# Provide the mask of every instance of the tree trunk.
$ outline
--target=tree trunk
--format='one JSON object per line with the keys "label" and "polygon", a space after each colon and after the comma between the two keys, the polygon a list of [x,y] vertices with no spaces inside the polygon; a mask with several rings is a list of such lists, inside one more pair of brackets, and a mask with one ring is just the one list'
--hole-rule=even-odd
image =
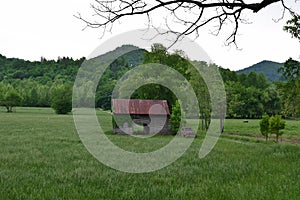
{"label": "tree trunk", "polygon": [[223,133],[224,131],[224,119],[222,118],[220,118],[220,133]]}
{"label": "tree trunk", "polygon": [[207,120],[209,120],[206,116],[205,121],[205,130],[208,130],[209,125],[209,121]]}
{"label": "tree trunk", "polygon": [[12,111],[12,106],[5,106],[7,110],[7,113],[11,113]]}
{"label": "tree trunk", "polygon": [[13,112],[13,106],[9,106],[8,108],[8,112],[11,113]]}

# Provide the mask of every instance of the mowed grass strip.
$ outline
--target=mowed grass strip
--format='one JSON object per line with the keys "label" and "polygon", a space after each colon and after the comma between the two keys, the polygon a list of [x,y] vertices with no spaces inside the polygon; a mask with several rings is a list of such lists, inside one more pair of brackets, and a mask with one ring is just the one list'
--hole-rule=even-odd
{"label": "mowed grass strip", "polygon": [[[27,108],[17,108],[15,113],[0,112],[0,199],[299,199],[300,193],[300,147],[296,145],[237,142],[221,138],[211,153],[203,159],[197,158],[202,141],[200,137],[196,138],[193,144],[183,156],[171,165],[159,171],[143,174],[132,174],[120,172],[105,166],[88,153],[78,137],[73,120],[72,115],[55,115],[51,109]],[[147,138],[147,142],[127,136],[121,136],[109,134],[109,138],[114,142],[133,151],[145,152],[150,150],[154,147],[159,148],[170,141],[171,136]],[[107,132],[110,128],[111,118],[109,113],[97,112],[100,123]]]}

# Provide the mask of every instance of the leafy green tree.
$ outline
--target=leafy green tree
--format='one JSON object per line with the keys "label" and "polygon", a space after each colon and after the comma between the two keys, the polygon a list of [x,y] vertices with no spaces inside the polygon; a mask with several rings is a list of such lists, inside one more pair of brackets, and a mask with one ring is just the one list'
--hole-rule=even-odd
{"label": "leafy green tree", "polygon": [[72,88],[68,85],[62,85],[53,89],[51,93],[51,106],[55,111],[58,114],[66,114],[72,110]]}
{"label": "leafy green tree", "polygon": [[278,72],[283,72],[283,76],[287,81],[284,83],[279,85],[279,90],[281,90],[284,108],[283,113],[286,117],[299,117],[300,115],[300,94],[299,96],[300,90],[300,63],[290,58],[285,62],[285,63],[283,67],[279,68]]}
{"label": "leafy green tree", "polygon": [[294,14],[293,18],[289,20],[288,20],[286,25],[283,29],[291,34],[293,38],[295,38],[299,40],[300,42],[300,15]]}
{"label": "leafy green tree", "polygon": [[245,109],[243,115],[244,118],[251,118],[249,119],[260,118],[263,114],[263,110],[264,110],[262,102],[262,91],[254,87],[247,87],[245,91],[242,94],[242,98],[245,103]]}
{"label": "leafy green tree", "polygon": [[170,122],[171,130],[177,133],[180,127],[181,118],[182,114],[182,112],[180,104],[178,100],[176,100],[175,104],[172,108],[172,114],[171,112]]}
{"label": "leafy green tree", "polygon": [[[2,102],[4,98],[5,86],[6,85],[1,82],[0,83],[0,102]],[[1,54],[0,53],[0,55],[1,55]]]}
{"label": "leafy green tree", "polygon": [[232,70],[220,68],[219,70],[223,80],[226,84],[227,81],[231,81],[236,82],[238,81],[238,76],[236,72],[234,71],[230,71]]}
{"label": "leafy green tree", "polygon": [[247,78],[248,77],[247,74],[243,73],[238,76],[238,80],[242,85],[247,86],[247,81],[248,83]]}
{"label": "leafy green tree", "polygon": [[158,84],[146,84],[137,89],[133,94],[131,98],[138,99],[143,99],[162,100],[167,100],[168,104],[168,105],[172,106],[171,105],[175,104],[176,98],[172,91],[171,92],[168,88]]}
{"label": "leafy green tree", "polygon": [[245,83],[247,87],[252,87],[250,86],[256,87],[257,85],[256,86],[257,82],[257,76],[256,72],[252,71],[247,75],[247,77],[245,81],[247,82]]}
{"label": "leafy green tree", "polygon": [[265,136],[266,142],[268,139],[268,138],[270,130],[269,119],[271,118],[266,114],[265,113],[262,117],[262,120],[261,118],[259,125],[260,123],[260,131],[263,136]]}
{"label": "leafy green tree", "polygon": [[[296,115],[300,116],[300,66],[299,62],[295,61],[290,58],[285,64],[284,68],[279,69],[284,71],[283,76],[290,79],[289,80],[288,88],[290,84],[291,86],[291,82],[294,82],[296,87],[294,87],[294,95],[293,95],[292,95],[288,96],[292,98],[287,98],[291,101],[287,102],[296,108],[291,110],[296,110],[297,114]],[[296,14],[294,14],[292,19],[288,20],[286,25],[283,29],[291,34],[293,38],[297,38],[300,42],[300,15]],[[294,99],[293,100],[293,96],[296,98]]]}
{"label": "leafy green tree", "polygon": [[272,116],[269,120],[269,126],[271,134],[275,134],[276,135],[276,139],[277,143],[278,141],[279,136],[283,134],[283,131],[279,131],[285,128],[285,122],[282,118],[281,115],[274,115],[276,116]]}
{"label": "leafy green tree", "polygon": [[[165,65],[176,70],[188,80],[189,80],[190,76],[189,69],[191,65],[187,59],[183,57],[183,51],[177,51],[171,54],[172,53],[167,52],[167,48],[160,44],[156,43],[151,46],[151,52],[146,52],[144,55],[145,58],[143,64],[155,63]],[[159,84],[146,84],[136,90],[132,96],[132,98],[145,99],[167,100],[170,107],[175,104],[176,98],[172,91],[165,87]],[[136,77],[131,79],[142,82],[144,80],[140,80],[140,77]],[[167,72],[159,72],[162,78],[162,73],[166,73],[166,77],[168,76]],[[160,75],[156,73],[151,75],[154,77]],[[141,74],[141,76],[147,76],[149,75]],[[172,80],[175,84],[176,80]],[[123,87],[122,90],[126,90]]]}
{"label": "leafy green tree", "polygon": [[267,88],[263,91],[262,102],[263,100],[264,112],[265,112],[269,115],[275,115],[281,112],[282,108],[282,103],[281,99],[279,95],[279,93],[276,89],[275,85],[271,85],[271,86]]}
{"label": "leafy green tree", "polygon": [[18,106],[20,105],[22,101],[22,97],[16,90],[12,89],[13,90],[9,90],[5,95],[2,100],[1,105],[5,107],[6,107],[8,113],[9,111],[9,113],[13,112],[13,107]]}
{"label": "leafy green tree", "polygon": [[242,118],[242,116],[246,113],[245,110],[245,102],[243,96],[243,95],[245,92],[246,88],[240,82],[228,81],[225,84],[226,93],[227,103],[227,116],[230,118]]}
{"label": "leafy green tree", "polygon": [[184,56],[184,52],[178,50],[173,53],[168,53],[167,48],[163,46],[164,45],[158,43],[154,43],[151,47],[151,52],[149,52],[145,53],[144,57],[144,64],[151,63],[157,63],[169,66],[176,70],[188,80],[190,79],[190,73],[189,69],[191,68],[191,65],[187,58]]}
{"label": "leafy green tree", "polygon": [[278,72],[282,72],[283,74],[282,76],[289,81],[294,81],[300,79],[300,62],[292,59],[293,58],[289,58],[284,64],[284,66],[278,69]]}
{"label": "leafy green tree", "polygon": [[[257,74],[254,72],[250,72],[248,75],[244,73],[237,75],[237,79],[233,78],[234,79],[228,78],[228,72],[225,75],[222,69],[221,71],[221,75],[224,76],[226,92],[227,100],[227,117],[232,118],[261,118],[264,112],[270,115],[272,115],[280,113],[282,108],[282,102],[279,93],[276,88],[275,85],[268,82],[264,74]],[[231,73],[236,73],[235,71]]]}
{"label": "leafy green tree", "polygon": [[51,106],[50,95],[50,88],[52,88],[48,85],[38,85],[37,87],[38,99],[37,106],[40,107],[49,107]]}
{"label": "leafy green tree", "polygon": [[262,73],[259,73],[257,76],[256,83],[256,87],[263,90],[269,87],[270,85],[267,80],[266,76]]}
{"label": "leafy green tree", "polygon": [[37,106],[38,101],[39,97],[37,91],[37,89],[36,88],[32,88],[30,92],[30,106]]}
{"label": "leafy green tree", "polygon": [[1,91],[1,86],[0,89],[0,106],[3,106],[4,96],[2,89]]}

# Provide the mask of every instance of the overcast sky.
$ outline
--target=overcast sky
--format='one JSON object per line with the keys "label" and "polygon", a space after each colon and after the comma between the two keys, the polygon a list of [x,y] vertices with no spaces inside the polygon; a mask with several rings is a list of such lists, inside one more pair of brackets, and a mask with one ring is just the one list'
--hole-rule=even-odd
{"label": "overcast sky", "polygon": [[[144,21],[140,21],[136,17],[123,20],[121,24],[114,27],[112,34],[106,34],[104,38],[100,39],[100,31],[96,29],[87,29],[83,31],[84,23],[72,16],[79,12],[87,17],[91,15],[91,11],[89,5],[93,0],[8,0],[0,0],[0,54],[9,57],[15,57],[30,60],[39,60],[42,56],[48,59],[57,59],[57,57],[67,56],[75,58],[88,57],[96,47],[98,47],[101,43],[117,34],[137,28],[141,28],[145,27]],[[277,23],[272,20],[280,18],[282,13],[280,4],[278,3],[265,9],[257,15],[248,15],[252,24],[242,25],[239,31],[238,46],[243,50],[237,50],[234,46],[228,47],[224,45],[224,39],[226,35],[221,35],[217,37],[210,35],[207,30],[203,30],[200,36],[196,41],[208,54],[215,63],[225,68],[236,70],[244,68],[264,60],[270,60],[278,62],[283,62],[291,57],[300,61],[300,44],[296,39],[292,39],[290,35],[282,30],[282,28],[289,16]],[[300,3],[294,4],[294,0],[291,0],[289,5],[293,6],[296,10],[300,11]]]}

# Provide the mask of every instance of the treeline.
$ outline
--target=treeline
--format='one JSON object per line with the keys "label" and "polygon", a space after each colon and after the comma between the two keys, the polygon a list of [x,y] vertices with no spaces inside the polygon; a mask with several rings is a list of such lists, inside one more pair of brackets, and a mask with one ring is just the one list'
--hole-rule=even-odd
{"label": "treeline", "polygon": [[[0,106],[13,105],[13,106],[36,107],[51,107],[51,100],[56,89],[66,85],[71,85],[70,82],[59,83],[55,83],[44,85],[32,80],[24,80],[22,81],[15,81],[12,83],[6,83],[0,82]],[[12,93],[16,97],[12,98]],[[71,91],[71,87],[70,88]]]}
{"label": "treeline", "polygon": [[37,83],[45,85],[50,84],[54,82],[73,82],[75,79],[78,70],[85,58],[75,60],[71,58],[67,57],[58,58],[57,60],[47,60],[43,58],[39,61],[32,62],[14,58],[7,58],[0,54],[0,82],[9,83],[14,84],[15,81],[26,80],[32,80]]}
{"label": "treeline", "polygon": [[8,111],[11,111],[8,105],[31,107],[51,107],[52,92],[64,85],[71,85],[74,81],[78,70],[85,58],[83,58],[76,60],[67,57],[59,58],[56,60],[47,60],[43,58],[38,62],[32,62],[14,58],[7,58],[1,55],[0,56],[0,105],[8,108]]}
{"label": "treeline", "polygon": [[248,75],[244,74],[238,74],[234,72],[220,68],[220,72],[223,78],[225,85],[227,96],[227,118],[260,118],[265,112],[269,115],[274,115],[280,113],[282,110],[282,101],[280,95],[278,91],[275,83],[268,82],[264,75],[265,74],[257,74],[254,72],[250,72]]}
{"label": "treeline", "polygon": [[[52,107],[53,102],[57,102],[56,94],[61,88],[66,87],[71,91],[78,71],[85,59],[83,58],[75,60],[67,57],[58,58],[57,60],[47,60],[43,58],[39,61],[32,62],[14,58],[7,58],[0,54],[0,106],[5,106],[10,111],[9,105],[29,107]],[[96,107],[101,107],[105,109],[110,109],[110,105],[111,91],[113,90],[112,83],[119,79],[122,75],[130,69],[139,64],[142,63],[145,50],[139,49],[121,57],[108,64],[109,68],[104,74],[98,85],[95,103]],[[88,78],[96,75],[92,72],[86,75],[87,79],[82,84],[83,88],[86,88],[92,84]],[[116,51],[120,50],[123,48],[131,48],[134,46],[128,45],[124,45],[109,53],[113,57]],[[84,89],[82,92],[82,98],[91,98]],[[101,56],[91,59],[93,61],[98,61]],[[68,101],[72,101],[72,96],[69,95]],[[19,98],[12,98],[12,93],[14,97],[18,96]]]}
{"label": "treeline", "polygon": [[[253,71],[248,74],[241,74],[210,64],[203,62],[195,62],[203,71],[214,68],[219,70],[224,82],[226,91],[227,113],[227,118],[260,118],[265,112],[269,115],[281,114],[285,117],[300,117],[300,111],[299,100],[300,88],[299,78],[300,70],[299,63],[290,59],[286,63],[280,70],[283,73],[285,82],[269,82],[263,74],[257,74]],[[32,107],[50,107],[55,91],[65,85],[69,85],[70,90],[73,83],[76,77],[78,70],[85,59],[60,58],[56,60],[47,60],[43,58],[38,62],[31,62],[18,59],[4,57],[0,55],[0,106],[8,102],[11,93],[20,95],[20,98],[16,105]],[[160,63],[171,67],[181,73],[186,79],[190,81],[195,91],[200,104],[200,114],[202,118],[209,118],[211,115],[210,95],[203,79],[199,74],[192,66],[183,52],[179,51],[170,54],[165,47],[159,44],[154,44],[150,52],[140,49],[131,51],[115,60],[111,63],[107,63],[109,66],[102,76],[97,87],[95,101],[95,106],[107,110],[111,109],[111,98],[112,92],[117,82],[125,73],[139,64],[156,63]],[[176,98],[173,93],[166,88],[162,86],[154,84],[149,84],[140,88],[133,94],[132,98],[153,99],[167,99],[171,108],[176,103]],[[91,71],[81,85],[83,102],[85,98],[91,98],[93,95],[84,90],[92,85],[88,77],[98,76]],[[125,48],[130,49],[137,49],[130,45],[126,45],[104,55],[113,57],[117,51],[120,51]],[[101,60],[101,56],[91,60],[94,62]]]}

